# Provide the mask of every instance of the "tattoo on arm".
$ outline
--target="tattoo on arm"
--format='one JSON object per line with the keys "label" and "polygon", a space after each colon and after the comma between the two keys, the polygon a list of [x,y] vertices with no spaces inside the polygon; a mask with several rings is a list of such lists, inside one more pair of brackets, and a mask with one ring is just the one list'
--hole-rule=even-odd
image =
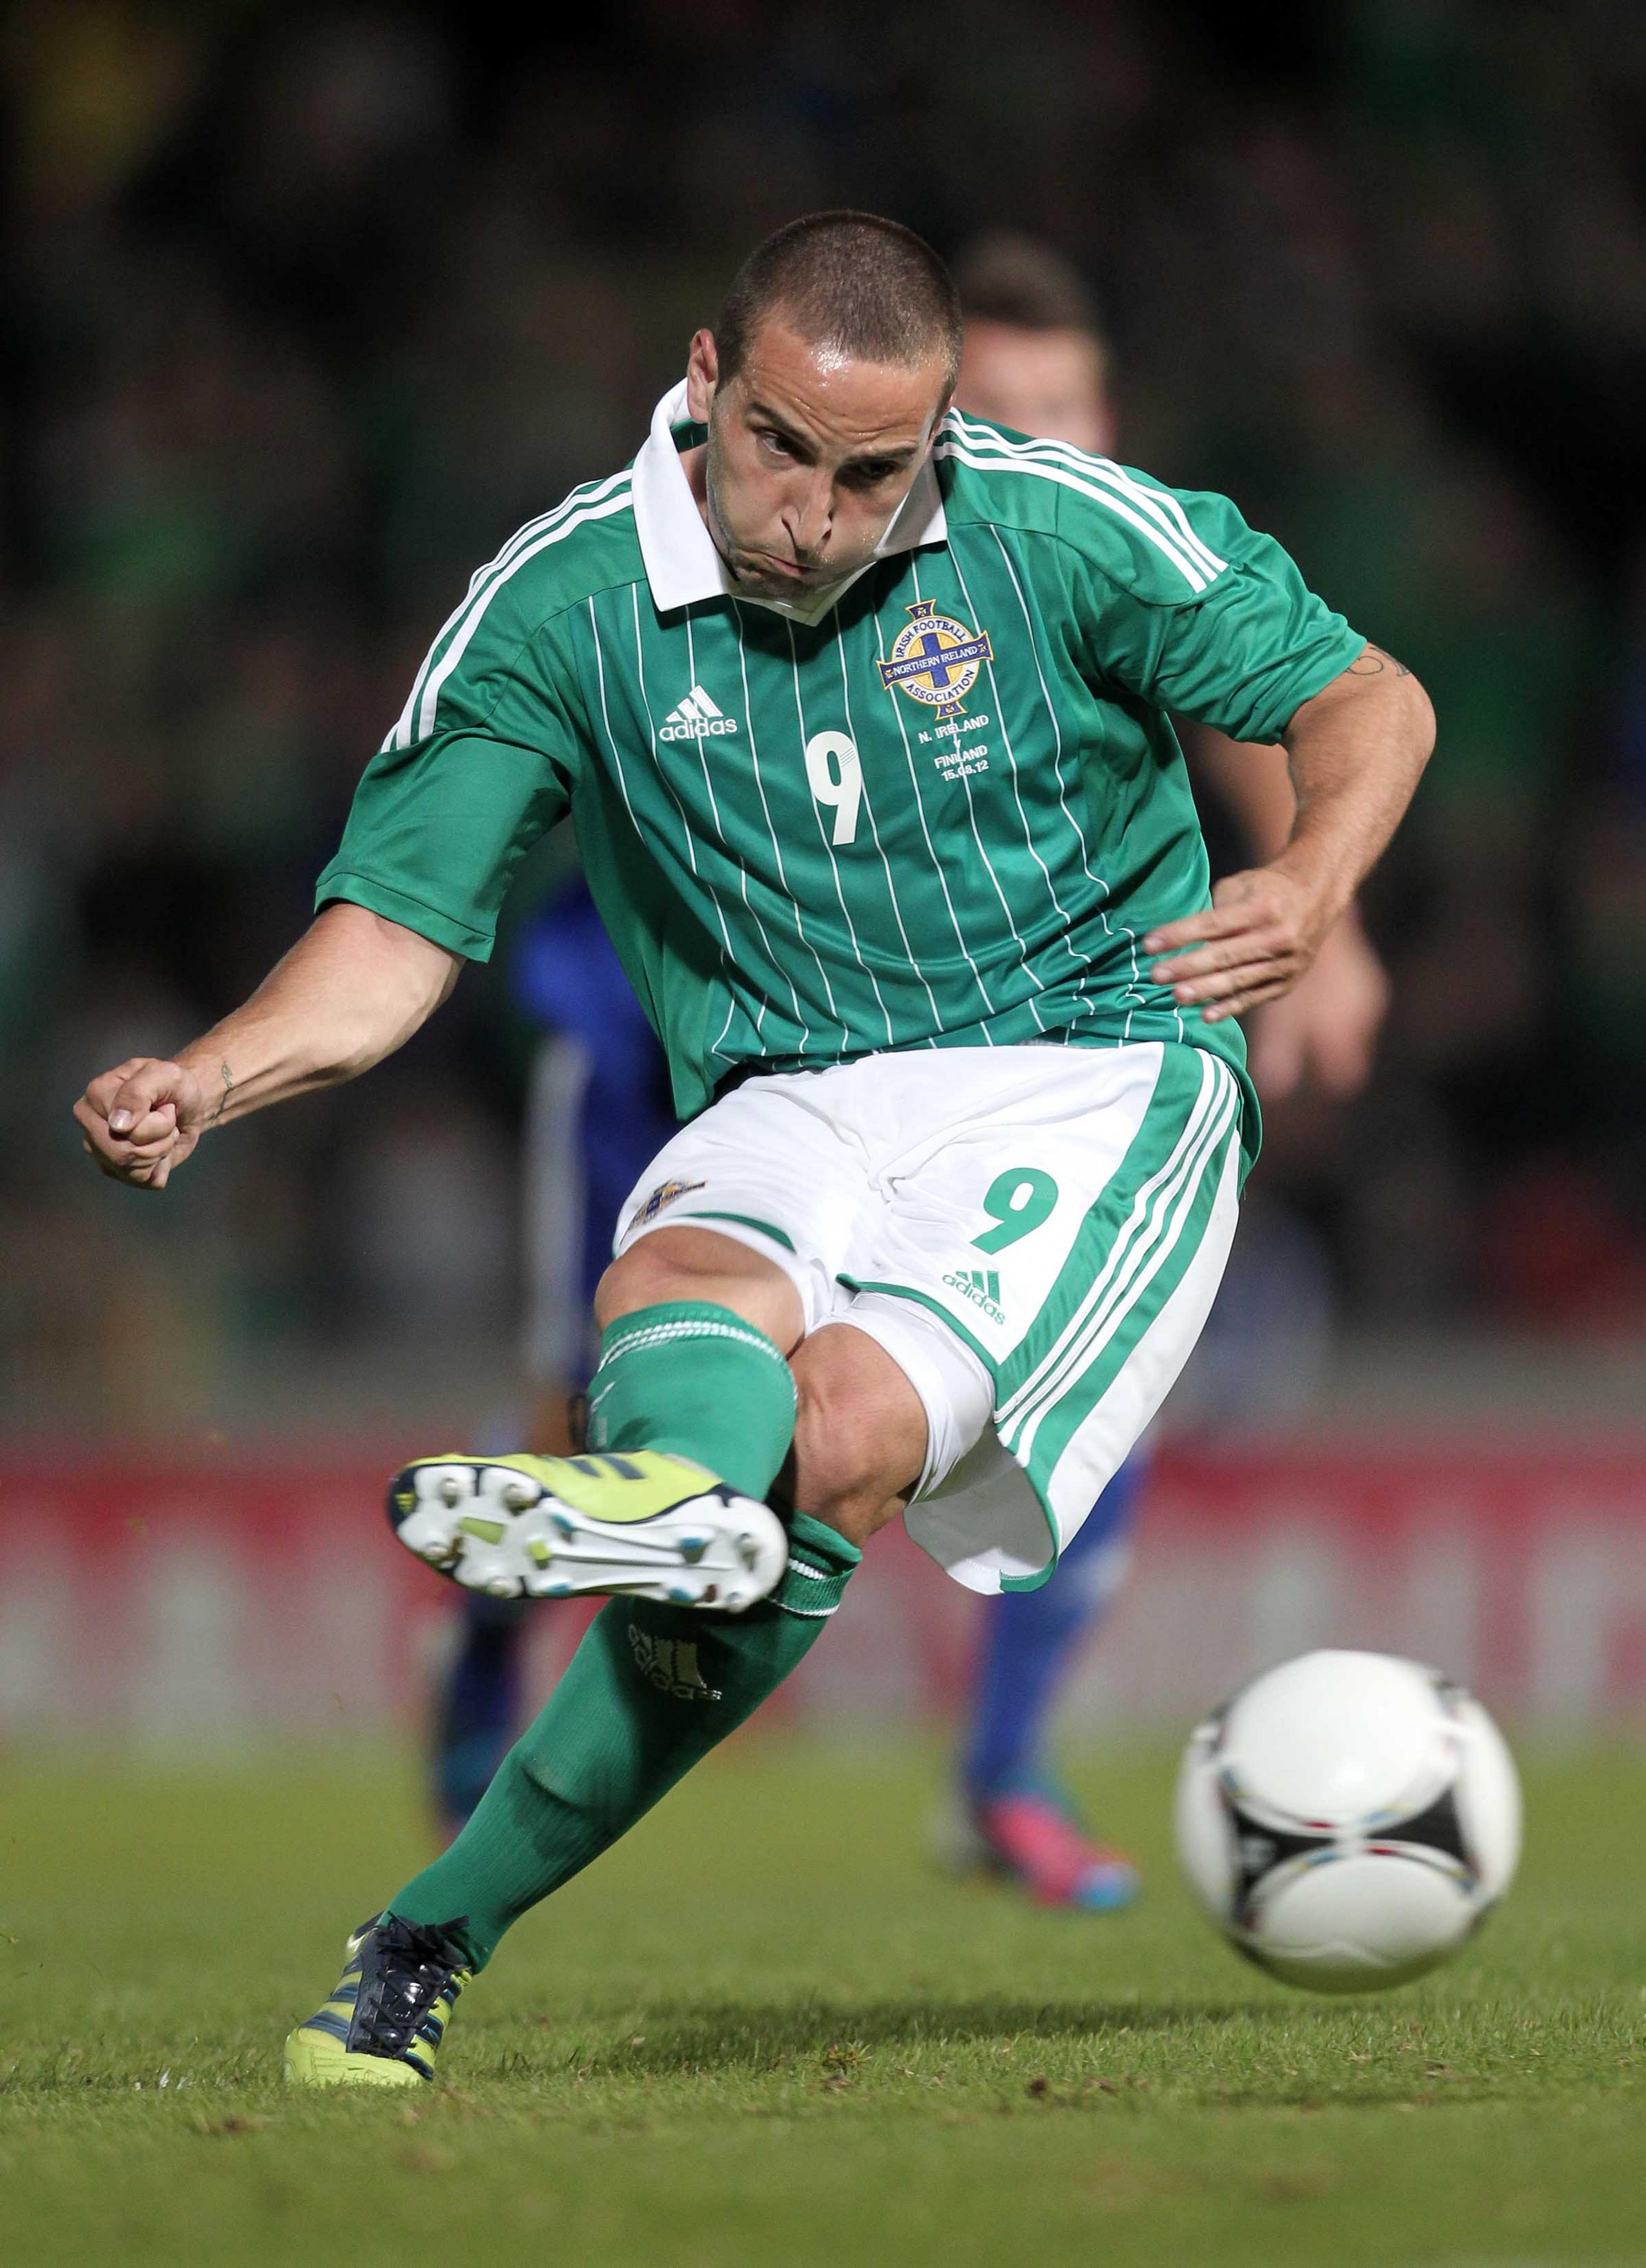
{"label": "tattoo on arm", "polygon": [[221,1116],[235,1084],[233,1073],[226,1062],[222,1062],[219,1068],[223,1091],[210,1123],[215,1124]]}
{"label": "tattoo on arm", "polygon": [[1383,673],[1386,666],[1391,668],[1398,676],[1412,675],[1410,668],[1383,650],[1369,644],[1362,654],[1349,666],[1347,674],[1367,676]]}

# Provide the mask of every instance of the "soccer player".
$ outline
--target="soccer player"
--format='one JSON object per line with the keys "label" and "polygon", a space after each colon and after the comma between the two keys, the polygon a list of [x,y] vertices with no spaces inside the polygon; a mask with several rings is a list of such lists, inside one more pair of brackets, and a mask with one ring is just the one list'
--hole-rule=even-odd
{"label": "soccer player", "polygon": [[[609,1226],[620,1196],[664,1139],[662,1057],[580,882],[560,893],[531,924],[517,953],[513,990],[548,1034],[533,1082],[526,1135],[530,1299],[527,1364],[535,1388],[528,1446],[541,1452],[567,1450],[566,1403],[594,1363],[583,1322],[609,1252]],[[1043,1587],[990,1600],[971,1691],[955,1802],[941,1817],[939,1854],[959,1870],[988,1867],[1044,1903],[1103,1911],[1128,1903],[1138,1885],[1133,1864],[1086,1831],[1044,1760],[1048,1721],[1060,1687],[1124,1578],[1144,1470],[1140,1451],[1127,1459],[1065,1550],[1056,1576]],[[966,328],[956,405],[1018,431],[1106,455],[1116,440],[1109,353],[1090,296],[1077,273],[1044,242],[1000,231],[966,247],[953,268]],[[455,1648],[439,1678],[432,1762],[436,1811],[454,1833],[474,1808],[518,1731],[520,1658],[531,1616],[518,1605],[467,1594]],[[1365,1079],[1388,988],[1351,907],[1293,991],[1258,1012],[1253,1074],[1260,1096],[1285,1091],[1305,1065],[1332,1092],[1350,1092]],[[1236,748],[1203,732],[1193,736],[1191,761],[1211,774],[1259,857],[1281,849],[1296,808],[1283,748]]]}
{"label": "soccer player", "polygon": [[[1432,712],[1414,679],[1310,593],[1291,562],[1220,497],[1174,490],[1063,445],[1022,442],[951,409],[963,331],[953,280],[921,239],[875,216],[825,213],[788,225],[749,254],[631,467],[584,487],[507,543],[449,617],[362,785],[312,926],[246,1005],[172,1061],[135,1057],[93,1079],[76,1113],[97,1162],[133,1184],[159,1189],[214,1123],[369,1067],[421,1023],[491,941],[498,906],[525,845],[570,809],[594,900],[667,1049],[683,1127],[631,1194],[600,1295],[588,1457],[428,1458],[390,1484],[401,1540],[469,1586],[530,1595],[614,1593],[458,1838],[352,1934],[339,1985],[287,2043],[294,2080],[413,2086],[429,2077],[454,2000],[513,1922],[610,1845],[789,1674],[835,1609],[868,1536],[896,1514],[957,1580],[984,1593],[1042,1583],[1187,1359],[1222,1273],[1258,1128],[1236,1017],[1296,982],[1394,828],[1432,746]],[[1298,816],[1280,857],[1207,888],[1207,864],[1168,711],[1289,751]]]}

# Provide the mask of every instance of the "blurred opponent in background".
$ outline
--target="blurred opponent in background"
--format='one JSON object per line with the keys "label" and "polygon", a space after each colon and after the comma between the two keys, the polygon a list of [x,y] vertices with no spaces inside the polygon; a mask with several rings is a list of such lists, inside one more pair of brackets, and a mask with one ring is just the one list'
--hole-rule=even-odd
{"label": "blurred opponent in background", "polygon": [[[225,1008],[299,931],[355,779],[473,562],[579,478],[626,457],[742,245],[797,211],[846,202],[896,213],[951,252],[986,225],[1044,237],[1096,291],[1111,332],[1125,453],[1175,482],[1226,490],[1422,677],[1443,722],[1439,755],[1363,911],[1394,986],[1376,1075],[1347,1106],[1308,1085],[1273,1110],[1223,1319],[1174,1402],[1150,1576],[1119,1612],[1080,1705],[1181,1711],[1158,1664],[1341,1634],[1424,1648],[1423,1606],[1459,1674],[1532,1711],[1606,1712],[1646,1693],[1638,1352],[1646,1322],[1646,527],[1645,48],[1608,7],[1332,6],[1266,26],[1202,4],[973,5],[942,41],[913,8],[618,4],[537,44],[443,7],[210,10],[140,0],[18,0],[0,36],[11,159],[0,225],[10,320],[0,373],[0,1427],[19,1469],[41,1449],[148,1455],[173,1512],[173,1465],[271,1440],[326,1481],[337,1440],[458,1437],[519,1390],[519,1137],[535,1038],[502,974],[469,976],[445,1014],[379,1078],[215,1145],[159,1217],[78,1169],[65,1106],[88,1063],[173,1042]],[[118,1590],[130,1643],[63,1705],[55,1583],[30,1532],[5,1604],[26,1631],[0,1690],[0,1722],[69,1724],[77,1707],[158,1725],[247,1689],[261,1588],[237,1561]],[[820,1716],[952,1695],[969,1635],[931,1622],[913,1669],[874,1645],[869,1600],[852,1671],[816,1668]],[[1355,1579],[1327,1516],[1347,1506],[1395,1571],[1381,1592]],[[1216,1539],[1236,1502],[1274,1541],[1222,1590]],[[569,851],[551,843],[516,891],[517,924],[558,883]],[[1252,1437],[1240,1473],[1182,1443],[1211,1424]],[[246,1722],[298,1708],[269,1666]],[[401,1667],[361,1672],[348,1708],[378,1707]],[[1377,1453],[1298,1466],[1347,1438]],[[1441,1486],[1432,1444],[1469,1446]]]}

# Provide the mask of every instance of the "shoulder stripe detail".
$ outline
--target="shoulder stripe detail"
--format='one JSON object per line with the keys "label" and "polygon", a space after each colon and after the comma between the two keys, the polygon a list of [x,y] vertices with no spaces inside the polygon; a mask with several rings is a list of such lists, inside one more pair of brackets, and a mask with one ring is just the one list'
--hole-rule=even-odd
{"label": "shoulder stripe detail", "polygon": [[933,453],[940,459],[951,457],[978,470],[1014,470],[1045,479],[1103,504],[1137,530],[1178,571],[1193,593],[1206,590],[1211,578],[1177,543],[1169,540],[1154,522],[1116,496],[1053,466],[1005,455],[982,456],[952,441],[940,444]]}
{"label": "shoulder stripe detail", "polygon": [[1015,470],[1048,480],[1105,506],[1141,534],[1176,568],[1194,593],[1204,591],[1226,563],[1219,562],[1216,570],[1205,569],[1174,533],[1168,534],[1150,512],[1140,510],[1130,497],[1095,484],[1090,478],[1078,478],[1060,466],[1004,453],[988,456],[977,454],[956,439],[940,443],[933,453],[940,459],[951,457],[978,470]]}
{"label": "shoulder stripe detail", "polygon": [[1125,467],[1064,442],[1039,439],[1021,443],[1010,441],[993,429],[981,425],[956,410],[948,413],[971,446],[993,446],[1016,459],[1030,458],[1061,465],[1082,476],[1096,480],[1144,509],[1172,540],[1180,541],[1212,576],[1223,571],[1229,563],[1214,554],[1195,531],[1179,499],[1164,488],[1144,482]]}
{"label": "shoulder stripe detail", "polygon": [[523,564],[544,550],[565,540],[581,526],[632,507],[626,490],[600,504],[587,506],[522,549],[507,566],[478,595],[424,686],[417,713],[417,737],[424,740],[432,732],[440,689],[459,664],[494,596]]}
{"label": "shoulder stripe detail", "polygon": [[598,481],[579,483],[551,510],[524,524],[512,534],[493,560],[475,572],[471,578],[467,598],[472,600],[482,583],[511,563],[525,543],[554,526],[580,506],[602,501],[632,480],[632,468],[625,468]]}
{"label": "shoulder stripe detail", "polygon": [[580,484],[549,512],[539,516],[513,533],[493,559],[476,570],[470,578],[464,597],[442,625],[417,671],[404,709],[383,747],[409,747],[421,689],[444,641],[456,627],[481,588],[512,560],[523,543],[556,524],[583,504],[600,500],[630,475],[627,469],[599,482]]}
{"label": "shoulder stripe detail", "polygon": [[[581,485],[552,511],[517,529],[495,558],[473,574],[463,600],[442,626],[417,674],[406,705],[384,746],[405,748],[432,731],[437,694],[472,637],[493,593],[526,560],[579,525],[628,506],[628,468],[601,482]],[[458,634],[442,653],[442,643],[454,631]]]}

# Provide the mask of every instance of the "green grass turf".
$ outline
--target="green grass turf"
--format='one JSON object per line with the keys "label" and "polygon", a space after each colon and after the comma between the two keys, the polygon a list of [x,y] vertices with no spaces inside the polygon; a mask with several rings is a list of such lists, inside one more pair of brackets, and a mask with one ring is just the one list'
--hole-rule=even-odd
{"label": "green grass turf", "polygon": [[578,2268],[741,2268],[742,2264],[996,2264],[1552,2263],[1646,2260],[1646,1930],[1640,1896],[1646,1764],[1621,1750],[1536,1764],[1527,1772],[1531,1840],[1520,1884],[1502,1915],[1449,1970],[1385,1997],[1336,2003],[1284,1991],[1239,1962],[1205,1928],[1174,1878],[1166,1817],[1171,1758],[1155,1752],[1078,1776],[1150,1870],[1144,1902],[1125,1917],[1061,1917],[927,1870],[921,1839],[936,1762],[910,1751],[868,1760],[753,1738],[709,1764],[618,1850],[519,1929],[457,2011],[442,2088],[371,2098],[285,2094],[277,2077],[282,2035],[330,1985],[344,1929],[380,1902],[423,1852],[416,1786],[404,1761],[380,1753],[228,1774],[11,1768],[0,1776],[0,2256],[39,2268],[62,2264],[574,2262]]}

